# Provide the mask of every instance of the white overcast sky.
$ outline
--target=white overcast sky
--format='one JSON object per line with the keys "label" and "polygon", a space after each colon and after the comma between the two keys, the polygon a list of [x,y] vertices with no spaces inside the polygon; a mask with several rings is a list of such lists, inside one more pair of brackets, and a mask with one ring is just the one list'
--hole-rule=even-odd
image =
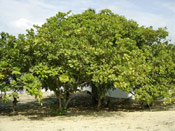
{"label": "white overcast sky", "polygon": [[167,27],[170,37],[168,38],[172,39],[172,42],[175,43],[175,0],[0,0],[0,32],[4,31],[14,35],[21,33],[25,33],[25,30],[29,28],[34,24],[40,25],[45,22],[46,18],[48,18],[55,15],[58,11],[65,12],[72,10],[72,13],[80,13],[89,8],[94,8],[97,12],[101,10],[106,8],[110,9],[115,13],[124,16],[128,19],[132,19],[136,21],[141,25],[148,26],[152,26],[156,29],[159,27]]}

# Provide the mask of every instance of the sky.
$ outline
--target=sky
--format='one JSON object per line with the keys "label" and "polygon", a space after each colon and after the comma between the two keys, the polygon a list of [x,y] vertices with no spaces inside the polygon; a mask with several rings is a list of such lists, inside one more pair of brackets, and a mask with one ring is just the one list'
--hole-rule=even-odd
{"label": "sky", "polygon": [[103,9],[109,9],[116,14],[124,16],[128,19],[132,19],[136,21],[140,26],[142,25],[147,27],[152,26],[156,29],[160,27],[168,27],[167,31],[169,32],[169,39],[171,39],[171,43],[175,43],[175,0],[0,0],[0,32],[4,31],[16,36],[20,33],[25,33],[26,29],[30,28],[34,25],[42,25],[46,20],[48,18],[55,15],[59,11],[63,12],[67,12],[71,10],[73,14],[80,13],[84,11],[89,8],[93,8],[98,12]]}

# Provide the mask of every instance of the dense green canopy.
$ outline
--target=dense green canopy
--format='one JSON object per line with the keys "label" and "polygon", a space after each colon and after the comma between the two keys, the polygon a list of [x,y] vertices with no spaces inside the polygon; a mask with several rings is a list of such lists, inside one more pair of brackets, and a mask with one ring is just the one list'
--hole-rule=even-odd
{"label": "dense green canopy", "polygon": [[[14,37],[4,33],[1,33],[0,46],[0,82],[1,80],[0,90],[5,92],[8,90],[12,90],[16,93],[16,88],[23,87],[31,94],[35,94],[36,98],[39,95],[40,101],[42,93],[38,90],[42,87],[54,91],[59,101],[59,111],[65,111],[70,101],[73,94],[81,87],[88,84],[93,89],[93,94],[98,102],[98,109],[100,106],[101,101],[105,96],[106,92],[110,89],[119,88],[127,92],[133,90],[135,94],[135,98],[143,104],[152,104],[156,100],[160,98],[164,98],[166,104],[174,102],[175,88],[175,59],[174,54],[175,47],[165,38],[169,35],[165,28],[160,28],[156,30],[151,27],[147,27],[139,26],[134,20],[128,20],[124,17],[113,13],[111,10],[105,9],[96,14],[94,10],[87,10],[80,14],[71,14],[71,12],[64,13],[60,12],[46,21],[42,26],[35,26],[36,32],[32,29],[27,31],[27,35],[19,35],[17,39]],[[8,83],[12,84],[7,88]]]}

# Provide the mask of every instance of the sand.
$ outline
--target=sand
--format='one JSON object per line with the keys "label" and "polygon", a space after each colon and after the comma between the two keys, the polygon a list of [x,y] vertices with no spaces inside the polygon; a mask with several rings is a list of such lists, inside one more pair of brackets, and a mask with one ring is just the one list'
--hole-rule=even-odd
{"label": "sand", "polygon": [[42,107],[37,104],[32,97],[25,95],[20,96],[21,99],[17,109],[19,110],[18,115],[12,115],[9,111],[9,105],[7,104],[0,103],[0,131],[175,131],[175,109],[173,105],[171,108],[167,108],[164,110],[136,110],[138,111],[130,110],[126,110],[122,111],[116,110],[111,111],[103,110],[99,112],[92,110],[84,109],[86,110],[79,110],[75,108],[69,110],[67,116],[57,116],[49,113],[51,109],[47,106]]}

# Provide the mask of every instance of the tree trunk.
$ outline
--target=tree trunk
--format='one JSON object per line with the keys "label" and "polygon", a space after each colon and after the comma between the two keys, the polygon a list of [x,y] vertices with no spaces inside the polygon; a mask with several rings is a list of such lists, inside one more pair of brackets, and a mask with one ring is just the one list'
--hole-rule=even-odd
{"label": "tree trunk", "polygon": [[58,110],[61,111],[62,110],[62,106],[61,97],[60,96],[56,96],[58,97]]}
{"label": "tree trunk", "polygon": [[2,91],[0,95],[0,100],[1,100],[3,96],[2,93]]}
{"label": "tree trunk", "polygon": [[101,99],[98,99],[97,110],[98,111],[100,111],[101,103]]}
{"label": "tree trunk", "polygon": [[18,101],[17,102],[17,98],[14,98],[13,103],[13,112],[16,112],[16,105]]}
{"label": "tree trunk", "polygon": [[91,83],[92,89],[92,102],[94,106],[97,106],[98,102],[97,92],[96,87],[92,84]]}
{"label": "tree trunk", "polygon": [[72,98],[72,95],[69,95],[68,99],[66,101],[65,106],[66,110],[68,108],[68,104],[69,104]]}

